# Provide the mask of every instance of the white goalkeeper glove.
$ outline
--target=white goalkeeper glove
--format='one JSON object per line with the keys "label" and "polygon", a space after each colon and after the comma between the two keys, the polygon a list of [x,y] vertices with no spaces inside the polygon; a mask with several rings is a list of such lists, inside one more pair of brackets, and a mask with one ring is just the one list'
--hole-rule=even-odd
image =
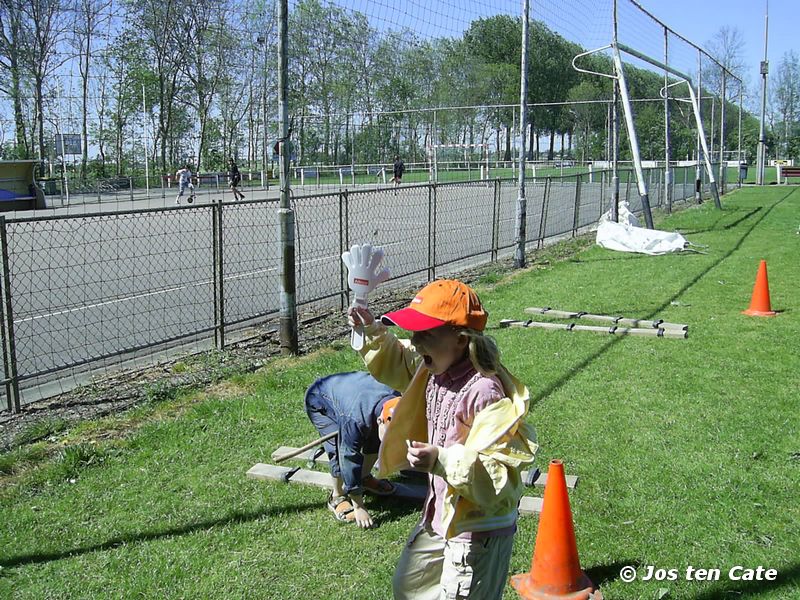
{"label": "white goalkeeper glove", "polygon": [[[348,285],[355,294],[351,306],[367,307],[367,296],[380,283],[387,280],[389,276],[388,268],[379,268],[384,255],[383,249],[379,247],[373,248],[370,243],[360,245],[353,245],[350,250],[342,253],[342,261],[348,269]],[[351,333],[351,346],[358,351],[363,347],[364,335],[363,326],[356,326]]]}

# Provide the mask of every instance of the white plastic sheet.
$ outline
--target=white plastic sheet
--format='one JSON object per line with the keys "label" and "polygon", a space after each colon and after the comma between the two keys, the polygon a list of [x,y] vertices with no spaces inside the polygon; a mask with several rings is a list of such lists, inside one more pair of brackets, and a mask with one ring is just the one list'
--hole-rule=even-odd
{"label": "white plastic sheet", "polygon": [[[640,227],[640,222],[634,213],[630,211],[628,201],[620,201],[618,205],[618,223],[629,225],[636,227]],[[613,222],[611,208],[606,212],[599,218],[599,223],[608,222]]]}
{"label": "white plastic sheet", "polygon": [[597,231],[596,243],[602,247],[612,250],[656,255],[682,251],[690,244],[681,234],[675,232],[667,232],[643,228],[602,219]]}

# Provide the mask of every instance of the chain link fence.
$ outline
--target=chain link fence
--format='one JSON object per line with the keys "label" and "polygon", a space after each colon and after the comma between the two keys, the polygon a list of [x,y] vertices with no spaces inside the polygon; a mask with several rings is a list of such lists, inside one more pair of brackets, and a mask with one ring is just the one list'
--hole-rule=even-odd
{"label": "chain link fence", "polygon": [[[279,310],[280,258],[277,200],[260,200],[88,214],[0,219],[0,240],[3,257],[3,333],[5,398],[1,405],[15,411],[28,400],[26,390],[45,381],[57,381],[80,372],[123,363],[132,355],[147,355],[195,339],[224,348],[226,331],[276,316]],[[325,310],[346,308],[350,298],[340,254],[354,243],[371,242],[383,246],[392,275],[386,287],[430,280],[513,254],[518,189],[516,180],[499,180],[426,184],[295,197],[293,203],[296,216],[297,304],[302,307]],[[532,178],[526,183],[527,209],[526,237],[529,249],[586,231],[610,205],[612,194],[610,171],[600,171],[580,175]],[[675,168],[672,179],[673,203],[694,199],[695,170],[691,167]],[[635,213],[642,210],[632,171],[620,170],[620,201],[627,200]],[[664,206],[666,199],[663,170],[645,170],[653,206]]]}

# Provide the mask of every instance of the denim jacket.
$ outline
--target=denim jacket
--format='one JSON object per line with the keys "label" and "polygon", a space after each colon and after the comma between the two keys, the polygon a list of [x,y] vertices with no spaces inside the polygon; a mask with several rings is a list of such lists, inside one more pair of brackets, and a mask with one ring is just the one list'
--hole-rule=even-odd
{"label": "denim jacket", "polygon": [[325,406],[325,415],[338,424],[338,435],[336,441],[336,455],[345,493],[362,493],[361,479],[366,475],[362,473],[363,455],[377,453],[379,444],[377,420],[386,401],[390,398],[399,395],[393,389],[375,380],[369,373],[361,371],[335,374],[319,379],[308,389],[307,396],[312,395],[317,396],[311,401]]}

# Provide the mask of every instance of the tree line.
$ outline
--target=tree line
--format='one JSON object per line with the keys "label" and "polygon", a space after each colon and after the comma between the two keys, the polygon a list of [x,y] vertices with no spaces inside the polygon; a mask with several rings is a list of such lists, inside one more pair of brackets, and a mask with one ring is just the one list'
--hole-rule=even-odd
{"label": "tree line", "polygon": [[[0,86],[3,136],[0,142],[2,158],[43,158],[55,163],[55,134],[79,133],[82,147],[75,167],[82,179],[140,172],[146,150],[154,172],[166,173],[188,160],[199,170],[221,169],[229,156],[251,169],[264,168],[272,159],[272,145],[277,137],[277,13],[272,0],[200,0],[190,3],[165,0],[0,0]],[[519,114],[521,18],[504,14],[475,20],[460,36],[425,37],[408,29],[383,30],[371,24],[368,15],[316,0],[300,0],[290,11],[289,78],[295,160],[302,164],[338,164],[385,162],[397,152],[411,160],[424,160],[431,144],[478,144],[489,147],[494,159],[510,160]],[[529,94],[528,139],[529,159],[552,158],[558,153],[582,160],[606,158],[611,80],[576,72],[571,65],[572,57],[585,50],[537,20],[530,27]],[[778,68],[773,91],[770,146],[788,156],[800,152],[800,78],[796,56],[788,56]],[[643,158],[663,159],[664,104],[655,101],[634,104]],[[673,160],[693,157],[696,145],[693,114],[679,103],[673,103],[671,122]],[[662,74],[629,66],[625,68],[632,98],[657,99],[664,80]],[[725,146],[737,148],[738,103],[729,90],[726,100]],[[702,103],[707,135],[719,137],[719,101]],[[754,156],[759,124],[751,114],[744,114],[743,139],[749,156]],[[590,70],[611,72],[610,60],[596,54],[583,61]],[[705,94],[720,94],[711,79]],[[623,127],[622,158],[628,158]],[[433,106],[468,108],[432,111]]]}

